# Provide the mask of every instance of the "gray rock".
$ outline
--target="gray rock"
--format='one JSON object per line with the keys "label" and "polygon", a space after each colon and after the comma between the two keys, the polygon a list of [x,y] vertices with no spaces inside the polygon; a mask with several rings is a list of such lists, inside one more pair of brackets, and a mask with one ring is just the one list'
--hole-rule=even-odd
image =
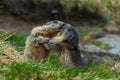
{"label": "gray rock", "polygon": [[116,35],[106,35],[103,37],[96,40],[102,43],[108,45],[108,49],[103,49],[99,47],[94,44],[90,44],[80,45],[80,47],[82,54],[81,54],[83,58],[83,60],[87,63],[91,62],[98,63],[104,63],[113,64],[117,61],[120,60],[120,36]]}
{"label": "gray rock", "polygon": [[120,36],[116,35],[107,35],[104,37],[97,40],[100,41],[102,43],[107,44],[109,48],[108,49],[107,51],[112,54],[114,55],[118,55],[120,58]]}

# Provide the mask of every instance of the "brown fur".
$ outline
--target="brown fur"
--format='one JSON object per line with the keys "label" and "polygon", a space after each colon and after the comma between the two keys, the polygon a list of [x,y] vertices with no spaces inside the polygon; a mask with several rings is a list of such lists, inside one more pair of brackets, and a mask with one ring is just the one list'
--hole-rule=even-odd
{"label": "brown fur", "polygon": [[[56,47],[51,49],[56,52],[57,54],[58,52],[59,60],[60,58],[60,63],[65,66],[69,66],[73,68],[78,67],[82,66],[80,67],[84,66],[81,56],[81,54],[79,46],[74,47],[74,46],[69,44],[63,41],[66,40],[65,37],[66,36],[58,36],[60,37],[55,37],[50,40],[53,42],[55,43],[53,44],[59,44],[56,46],[54,46]],[[56,50],[58,51],[55,50],[55,48],[59,47],[57,46],[60,45],[63,47],[61,48],[65,48],[60,51]],[[46,46],[50,45],[48,44],[46,45],[44,46]]]}
{"label": "brown fur", "polygon": [[[34,59],[39,59],[39,60],[47,58],[49,54],[50,50],[52,50],[56,52],[57,53],[58,53],[60,61],[62,65],[68,65],[66,66],[76,67],[83,66],[82,58],[81,57],[81,53],[78,45],[79,43],[78,33],[77,32],[71,25],[67,24],[66,23],[66,27],[62,31],[61,35],[56,35],[61,31],[57,28],[53,27],[49,25],[46,25],[41,27],[37,27],[33,29],[30,36],[29,35],[26,41],[26,45],[25,54],[26,54]],[[47,36],[49,39],[49,40],[46,44]]]}
{"label": "brown fur", "polygon": [[[47,49],[50,49],[56,52],[57,53],[58,53],[59,58],[62,65],[66,65],[72,67],[76,67],[83,66],[83,63],[80,50],[79,48],[79,44],[78,35],[74,35],[77,34],[75,30],[74,32],[74,28],[70,28],[70,30],[64,30],[62,34],[59,36],[54,37],[50,40],[49,41],[48,43],[45,43],[45,46],[50,48]],[[62,48],[64,49],[61,49]]]}
{"label": "brown fur", "polygon": [[47,25],[42,25],[44,26],[39,26],[34,28],[31,32],[31,33],[33,36],[37,36],[42,35],[42,36],[51,38],[57,35],[57,34],[60,30],[51,26]]}
{"label": "brown fur", "polygon": [[33,39],[35,38],[32,36],[28,36],[26,41],[26,45],[24,53],[25,56],[32,59],[37,60],[39,60],[44,59],[48,57],[50,51],[45,48],[41,40],[41,43],[35,43],[34,40],[32,42],[32,38]]}
{"label": "brown fur", "polygon": [[25,50],[24,51],[24,55],[29,58],[31,58],[35,60],[39,60],[47,58],[49,54],[50,50],[49,51],[46,47],[45,49],[44,42],[45,41],[48,39],[47,37],[51,38],[55,36],[59,31],[60,30],[54,27],[46,25],[48,26],[46,26],[42,25],[44,26],[39,26],[34,28],[31,32],[31,34],[27,37],[26,42]]}

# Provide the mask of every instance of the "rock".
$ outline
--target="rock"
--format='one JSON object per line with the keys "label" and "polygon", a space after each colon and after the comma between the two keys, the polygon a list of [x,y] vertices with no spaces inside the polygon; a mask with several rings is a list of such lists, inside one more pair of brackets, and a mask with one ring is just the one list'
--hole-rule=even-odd
{"label": "rock", "polygon": [[111,54],[110,56],[109,54],[106,50],[102,49],[95,45],[91,44],[88,44],[83,46],[85,48],[82,48],[82,53],[83,61],[86,63],[104,63],[111,64],[115,63],[115,60],[111,58]]}
{"label": "rock", "polygon": [[103,49],[99,47],[94,44],[90,44],[80,45],[81,53],[84,61],[87,63],[91,62],[96,63],[104,63],[111,64],[111,65],[115,63],[116,61],[120,60],[120,36],[116,35],[112,35],[108,34],[110,35],[106,35],[103,37],[96,40],[104,44],[108,45],[108,49]]}
{"label": "rock", "polygon": [[104,44],[107,44],[109,48],[107,51],[112,54],[115,55],[116,55],[120,56],[120,36],[116,35],[107,35],[104,37],[97,40]]}
{"label": "rock", "polygon": [[95,45],[91,44],[86,44],[88,45],[84,45],[84,49],[86,52],[90,52],[92,54],[94,52],[98,53],[97,52],[101,53],[106,52],[104,49],[102,49]]}

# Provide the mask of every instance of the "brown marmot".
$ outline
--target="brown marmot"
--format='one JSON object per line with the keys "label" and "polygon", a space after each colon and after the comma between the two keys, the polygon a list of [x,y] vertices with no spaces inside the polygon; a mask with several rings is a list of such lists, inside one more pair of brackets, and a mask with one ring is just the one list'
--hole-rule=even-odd
{"label": "brown marmot", "polygon": [[25,45],[27,46],[25,46],[24,55],[26,57],[31,58],[35,60],[38,60],[39,62],[39,60],[47,58],[49,54],[50,50],[49,51],[46,47],[45,49],[44,42],[45,42],[49,39],[47,37],[51,38],[57,35],[58,32],[62,30],[62,25],[64,25],[64,24],[62,21],[61,24],[60,22],[58,26],[58,24],[56,25],[49,25],[49,23],[44,24],[43,26],[39,26],[32,29],[31,34],[27,37]]}
{"label": "brown marmot", "polygon": [[78,34],[76,30],[72,25],[68,24],[64,24],[64,26],[62,32],[58,32],[62,34],[60,36],[56,36],[49,40],[48,42],[44,43],[45,45],[45,47],[58,53],[60,61],[62,65],[65,65],[73,67],[77,67],[85,65],[83,63],[82,57],[81,59],[81,54],[79,46],[79,38]]}
{"label": "brown marmot", "polygon": [[[51,50],[56,52],[59,56],[60,61],[62,65],[66,65],[68,66],[75,67],[82,66],[83,64],[82,58],[81,57],[81,53],[79,47],[79,38],[78,34],[76,30],[73,26],[69,24],[65,24],[64,22],[58,21],[52,21],[45,23],[43,26],[34,28],[31,33],[28,37],[26,41],[25,55],[29,56],[36,60],[37,58],[37,60],[44,59],[48,57],[49,53]],[[59,33],[60,35],[57,34]]]}

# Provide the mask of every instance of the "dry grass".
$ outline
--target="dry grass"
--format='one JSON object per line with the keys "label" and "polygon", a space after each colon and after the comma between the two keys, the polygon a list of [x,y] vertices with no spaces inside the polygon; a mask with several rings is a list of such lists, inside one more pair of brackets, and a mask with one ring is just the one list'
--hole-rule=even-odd
{"label": "dry grass", "polygon": [[5,42],[0,41],[0,64],[5,64],[10,63],[15,61],[19,61],[21,57],[22,56],[18,53],[20,52],[17,52],[14,48],[9,45],[5,44]]}

